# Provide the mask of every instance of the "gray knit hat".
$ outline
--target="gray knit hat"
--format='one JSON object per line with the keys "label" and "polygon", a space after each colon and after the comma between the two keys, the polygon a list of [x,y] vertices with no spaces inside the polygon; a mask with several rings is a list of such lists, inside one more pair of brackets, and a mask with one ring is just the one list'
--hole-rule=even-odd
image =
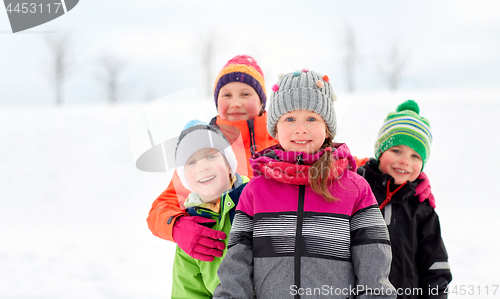
{"label": "gray knit hat", "polygon": [[237,167],[237,162],[236,157],[229,141],[219,129],[197,120],[193,120],[188,122],[179,136],[175,152],[175,162],[179,177],[182,183],[188,190],[192,191],[187,182],[184,171],[184,165],[189,158],[200,149],[211,148],[215,149],[221,153],[228,163],[232,175],[235,174]]}
{"label": "gray knit hat", "polygon": [[333,102],[336,100],[336,96],[333,92],[329,80],[328,76],[324,76],[316,72],[305,69],[284,75],[272,88],[272,92],[269,100],[267,112],[267,128],[270,135],[275,138],[277,123],[281,116],[289,112],[297,110],[310,110],[320,115],[327,125],[331,133],[335,136],[337,125]]}

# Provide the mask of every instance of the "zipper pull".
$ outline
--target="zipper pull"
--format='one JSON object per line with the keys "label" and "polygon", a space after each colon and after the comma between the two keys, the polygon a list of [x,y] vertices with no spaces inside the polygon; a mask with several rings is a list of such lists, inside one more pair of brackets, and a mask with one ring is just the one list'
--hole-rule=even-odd
{"label": "zipper pull", "polygon": [[300,154],[297,158],[297,164],[300,165],[304,165],[303,158],[303,154]]}

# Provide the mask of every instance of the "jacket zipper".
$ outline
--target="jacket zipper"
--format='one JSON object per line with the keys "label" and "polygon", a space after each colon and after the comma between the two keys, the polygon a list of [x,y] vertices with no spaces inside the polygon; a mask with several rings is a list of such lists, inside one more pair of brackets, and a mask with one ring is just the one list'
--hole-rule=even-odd
{"label": "jacket zipper", "polygon": [[[305,189],[305,185],[299,185],[299,193],[298,200],[297,217],[296,234],[295,243],[294,266],[294,273],[295,271],[294,279],[294,283],[298,290],[301,286],[301,266],[302,244],[302,232],[304,209]],[[297,164],[303,165],[303,159],[302,154],[297,157]],[[300,298],[300,294],[296,293],[295,298]]]}
{"label": "jacket zipper", "polygon": [[[304,205],[305,185],[299,185],[299,191],[298,206],[297,219],[296,234],[295,243],[294,266],[295,273],[294,282],[298,290],[301,286],[301,266],[302,244],[302,229],[303,223]],[[296,293],[295,298],[300,298],[300,295]]]}
{"label": "jacket zipper", "polygon": [[380,204],[379,208],[382,210],[391,200],[393,195],[404,186],[407,182],[408,181],[406,181],[395,189],[393,192],[390,192],[390,180],[387,181],[386,199]]}
{"label": "jacket zipper", "polygon": [[253,156],[257,151],[256,143],[255,139],[254,120],[247,120],[247,125],[249,130],[250,140],[250,147],[251,155]]}

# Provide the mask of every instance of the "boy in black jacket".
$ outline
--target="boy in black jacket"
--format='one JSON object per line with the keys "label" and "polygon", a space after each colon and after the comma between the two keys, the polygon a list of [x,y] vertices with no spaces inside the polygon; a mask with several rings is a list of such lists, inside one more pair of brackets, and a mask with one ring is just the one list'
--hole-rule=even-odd
{"label": "boy in black jacket", "polygon": [[408,100],[397,107],[397,111],[389,113],[379,133],[378,139],[375,145],[375,158],[370,159],[366,164],[358,169],[358,174],[362,175],[370,185],[379,205],[388,227],[391,241],[393,258],[389,279],[398,292],[398,298],[447,298],[445,290],[452,278],[448,262],[448,256],[442,240],[438,216],[427,200],[421,203],[415,195],[415,189],[420,182],[419,176],[429,156],[432,137],[428,120],[420,116],[418,103]]}

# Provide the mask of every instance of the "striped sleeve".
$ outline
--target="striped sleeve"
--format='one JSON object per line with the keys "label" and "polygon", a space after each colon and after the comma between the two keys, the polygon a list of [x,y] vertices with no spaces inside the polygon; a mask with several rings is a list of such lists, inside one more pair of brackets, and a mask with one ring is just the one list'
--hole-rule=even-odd
{"label": "striped sleeve", "polygon": [[239,201],[229,237],[227,253],[219,267],[217,273],[221,283],[216,287],[212,298],[254,298],[254,284],[253,275],[254,271],[253,254],[253,212],[251,196],[249,194],[250,183],[244,188]]}
{"label": "striped sleeve", "polygon": [[351,246],[361,245],[363,244],[380,243],[390,245],[389,233],[379,208],[377,204],[372,205],[357,211],[351,218],[350,224],[351,242]]}
{"label": "striped sleeve", "polygon": [[252,247],[253,243],[253,218],[240,210],[237,210],[235,216],[232,226],[228,242],[228,249],[235,245],[239,243],[248,246]]}
{"label": "striped sleeve", "polygon": [[252,192],[254,184],[252,179],[245,187],[242,192],[237,206],[234,220],[232,226],[228,242],[228,248],[230,248],[236,244],[240,243],[244,245],[252,247],[253,245],[253,236],[254,224],[253,219],[254,213]]}
{"label": "striped sleeve", "polygon": [[370,186],[365,179],[357,175],[357,179],[356,184],[358,188],[358,195],[350,221],[351,246],[361,245],[362,244],[381,243],[390,245],[390,240],[388,230],[374,195]]}
{"label": "striped sleeve", "polygon": [[358,201],[356,206],[360,208],[350,218],[351,249],[352,261],[356,277],[356,284],[364,290],[371,289],[386,290],[391,289],[391,292],[376,293],[376,292],[371,293],[363,291],[357,294],[357,298],[395,298],[396,294],[395,290],[388,278],[390,270],[392,258],[392,254],[388,230],[375,198],[368,183],[364,180],[360,180]]}

